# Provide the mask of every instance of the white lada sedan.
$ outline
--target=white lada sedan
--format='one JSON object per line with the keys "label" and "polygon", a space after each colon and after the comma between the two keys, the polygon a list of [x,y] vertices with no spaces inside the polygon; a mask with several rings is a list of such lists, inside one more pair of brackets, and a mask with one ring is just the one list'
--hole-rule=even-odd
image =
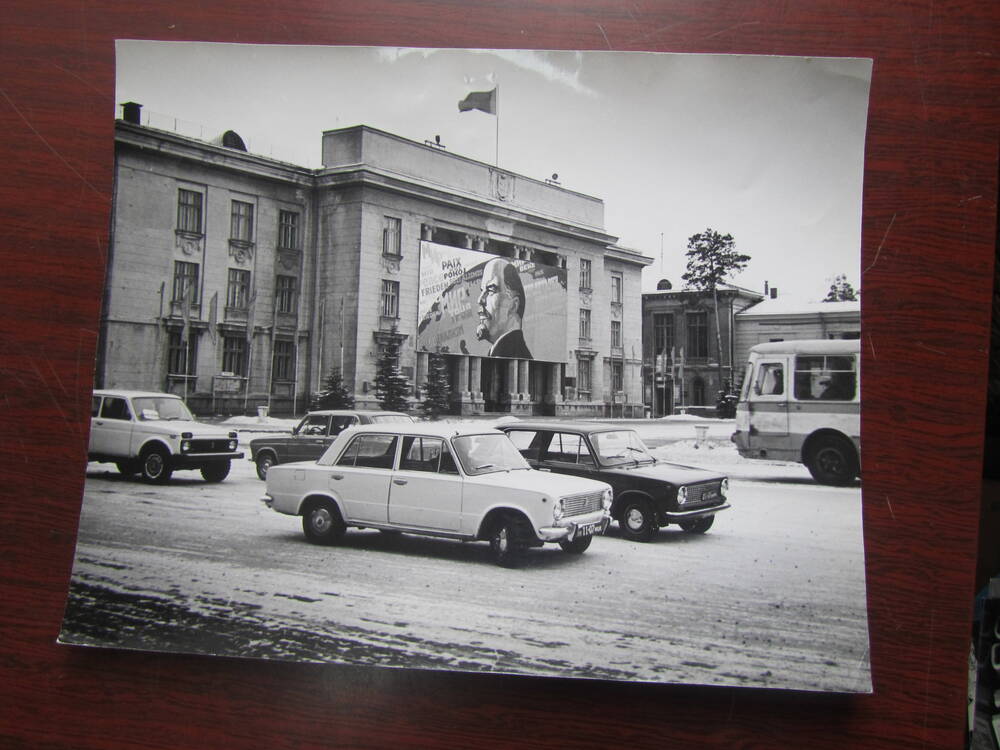
{"label": "white lada sedan", "polygon": [[516,565],[526,548],[553,541],[570,554],[580,554],[588,548],[594,535],[605,532],[612,500],[612,488],[603,482],[533,470],[504,433],[485,427],[413,424],[367,425],[346,429],[317,461],[275,465],[267,472],[264,504],[281,513],[301,516],[306,539],[317,544],[334,544],[350,526],[446,537],[465,541],[488,540],[497,563],[506,566]]}

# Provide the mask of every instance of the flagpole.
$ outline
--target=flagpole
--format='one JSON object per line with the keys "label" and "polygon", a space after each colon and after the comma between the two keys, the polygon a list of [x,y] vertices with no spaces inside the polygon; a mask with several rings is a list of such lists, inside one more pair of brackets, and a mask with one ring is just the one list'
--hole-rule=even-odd
{"label": "flagpole", "polygon": [[499,106],[500,94],[499,83],[496,83],[496,98],[495,102],[496,108],[495,137],[495,164],[498,168],[499,166]]}

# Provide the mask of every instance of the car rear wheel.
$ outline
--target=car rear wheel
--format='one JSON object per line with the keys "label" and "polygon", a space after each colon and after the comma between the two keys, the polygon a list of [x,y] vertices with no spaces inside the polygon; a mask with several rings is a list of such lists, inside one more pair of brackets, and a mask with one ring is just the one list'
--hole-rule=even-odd
{"label": "car rear wheel", "polygon": [[852,445],[842,438],[834,437],[824,437],[810,448],[807,466],[814,479],[821,484],[837,486],[844,486],[850,484],[857,474],[855,453]]}
{"label": "car rear wheel", "polygon": [[658,528],[654,521],[653,510],[649,501],[638,499],[626,501],[619,518],[619,525],[623,536],[633,541],[644,542],[650,541]]}
{"label": "car rear wheel", "polygon": [[578,537],[571,541],[565,540],[559,542],[559,545],[563,551],[572,554],[581,554],[588,549],[592,541],[593,537],[589,535],[588,536]]}
{"label": "car rear wheel", "polygon": [[170,458],[168,453],[162,448],[150,448],[141,455],[139,470],[144,481],[159,484],[163,484],[169,481],[173,470],[169,462]]}
{"label": "car rear wheel", "polygon": [[200,470],[203,477],[206,482],[215,483],[223,481],[228,476],[231,466],[231,461],[227,460],[226,461],[214,462],[204,466]]}
{"label": "car rear wheel", "polygon": [[685,532],[693,534],[704,534],[712,527],[714,520],[714,516],[710,515],[696,519],[687,521],[683,521],[679,523],[680,528]]}
{"label": "car rear wheel", "polygon": [[490,533],[489,540],[495,563],[503,567],[515,567],[522,561],[526,547],[519,531],[518,525],[515,520],[508,516],[498,520]]}
{"label": "car rear wheel", "polygon": [[267,473],[270,467],[276,463],[274,454],[267,452],[261,452],[256,459],[256,471],[259,479],[266,480]]}
{"label": "car rear wheel", "polygon": [[315,500],[309,502],[303,512],[303,531],[308,541],[314,544],[327,545],[333,544],[343,536],[346,530],[346,526],[337,507],[330,500]]}

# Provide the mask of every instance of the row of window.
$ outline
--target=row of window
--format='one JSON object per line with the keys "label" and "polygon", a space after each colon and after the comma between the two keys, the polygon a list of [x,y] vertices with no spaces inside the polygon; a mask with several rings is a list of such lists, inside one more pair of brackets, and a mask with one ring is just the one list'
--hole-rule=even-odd
{"label": "row of window", "polygon": [[[196,368],[198,345],[198,336],[194,335],[188,336],[186,343],[181,332],[170,332],[168,340],[168,357],[167,366],[169,375],[192,376],[197,375]],[[224,334],[222,338],[222,352],[221,371],[245,378],[248,373],[248,359],[249,345],[246,336],[238,334]],[[273,347],[272,372],[271,376],[273,380],[293,380],[294,376],[295,345],[292,340],[275,339]]]}
{"label": "row of window", "polygon": [[[200,268],[199,264],[185,261],[175,261],[173,282],[172,301],[180,303],[187,302],[196,305],[199,301],[199,282]],[[228,269],[226,307],[238,310],[247,310],[252,302],[251,291],[251,271],[242,269]],[[297,279],[293,276],[278,274],[275,279],[275,304],[278,313],[292,314],[296,312]]]}
{"label": "row of window", "polygon": [[[177,231],[199,235],[204,234],[204,195],[198,191],[180,188],[178,194]],[[232,199],[231,206],[230,240],[248,244],[254,242],[254,203]],[[278,247],[282,249],[301,249],[300,212],[279,209],[278,228]]]}
{"label": "row of window", "polygon": [[[690,358],[709,358],[709,335],[708,312],[689,312],[685,314],[686,331],[687,335],[685,357]],[[670,355],[676,344],[674,315],[670,313],[654,313],[653,318],[653,350],[656,355]]]}

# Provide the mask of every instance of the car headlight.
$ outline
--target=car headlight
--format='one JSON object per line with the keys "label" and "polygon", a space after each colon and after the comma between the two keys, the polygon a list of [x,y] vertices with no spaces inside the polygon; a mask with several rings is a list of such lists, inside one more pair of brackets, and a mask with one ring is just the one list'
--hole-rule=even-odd
{"label": "car headlight", "polygon": [[602,506],[605,511],[609,511],[611,508],[613,500],[613,492],[611,488],[608,488],[603,491],[602,496]]}
{"label": "car headlight", "polygon": [[553,517],[554,521],[558,522],[563,518],[564,514],[563,502],[562,498],[558,498],[560,499],[556,499],[553,505]]}
{"label": "car headlight", "polygon": [[180,446],[181,452],[188,452],[191,448],[191,443],[187,440],[182,441]]}
{"label": "car headlight", "polygon": [[678,489],[677,494],[677,500],[678,504],[686,504],[688,497],[688,487],[683,486]]}
{"label": "car headlight", "polygon": [[229,451],[235,451],[237,447],[237,441],[235,440],[230,440],[228,444],[228,447]]}
{"label": "car headlight", "polygon": [[720,484],[720,488],[719,490],[720,494],[723,498],[727,497],[728,492],[729,488],[729,482],[728,478],[723,478]]}

